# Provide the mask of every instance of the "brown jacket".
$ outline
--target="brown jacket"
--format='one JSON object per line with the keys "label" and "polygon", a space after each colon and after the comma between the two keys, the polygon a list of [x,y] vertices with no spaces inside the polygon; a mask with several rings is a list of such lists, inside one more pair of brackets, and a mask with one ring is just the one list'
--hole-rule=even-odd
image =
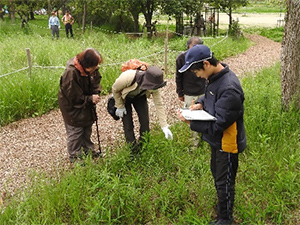
{"label": "brown jacket", "polygon": [[70,59],[67,63],[66,68],[63,74],[60,79],[60,86],[58,96],[58,100],[59,106],[63,116],[64,122],[72,126],[79,127],[89,126],[92,125],[96,118],[94,108],[95,106],[92,101],[92,94],[99,94],[101,90],[100,82],[102,78],[98,70],[87,76],[81,74],[79,70],[75,68],[74,63],[74,59]]}

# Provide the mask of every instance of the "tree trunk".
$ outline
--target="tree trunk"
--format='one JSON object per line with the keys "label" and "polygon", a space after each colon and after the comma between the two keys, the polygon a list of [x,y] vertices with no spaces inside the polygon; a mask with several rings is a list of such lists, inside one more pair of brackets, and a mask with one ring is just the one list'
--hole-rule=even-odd
{"label": "tree trunk", "polygon": [[300,2],[297,0],[287,0],[287,14],[286,19],[285,30],[282,44],[281,63],[281,82],[282,102],[283,106],[287,109],[294,100],[296,105],[299,110],[300,106],[300,51],[300,43],[299,39],[300,35]]}

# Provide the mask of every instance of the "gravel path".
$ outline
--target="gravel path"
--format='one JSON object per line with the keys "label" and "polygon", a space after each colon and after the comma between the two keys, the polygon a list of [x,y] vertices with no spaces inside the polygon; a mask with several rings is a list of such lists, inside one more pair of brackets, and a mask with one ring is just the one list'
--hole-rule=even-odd
{"label": "gravel path", "polygon": [[[0,128],[0,207],[7,197],[14,194],[17,189],[22,188],[26,188],[32,178],[29,176],[33,172],[45,172],[59,177],[59,169],[64,168],[70,168],[66,147],[66,136],[63,121],[59,110],[54,110],[49,113],[37,118],[30,118],[21,120]],[[251,73],[264,67],[269,67],[280,59],[280,54],[281,44],[272,41],[266,38],[256,35],[250,35],[249,38],[256,44],[243,53],[236,57],[228,58],[223,61],[239,76]],[[97,106],[97,110],[99,118],[98,122],[100,133],[103,152],[105,153],[105,149],[112,149],[117,145],[123,143],[123,132],[121,122],[113,120],[106,111],[106,104],[109,96],[102,96],[100,102]],[[174,79],[169,79],[167,86],[162,89],[164,102],[166,102],[169,124],[177,122],[176,109],[182,105],[177,98]],[[96,130],[96,126],[94,126],[92,139],[97,144]],[[157,121],[155,111],[150,114],[152,122]],[[153,105],[151,99],[148,104]]]}

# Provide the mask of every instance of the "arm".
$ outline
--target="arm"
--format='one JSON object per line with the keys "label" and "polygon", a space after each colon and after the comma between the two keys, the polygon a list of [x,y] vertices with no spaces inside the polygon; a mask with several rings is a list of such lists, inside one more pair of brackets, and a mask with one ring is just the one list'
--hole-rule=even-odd
{"label": "arm", "polygon": [[61,78],[61,82],[60,86],[61,90],[70,103],[73,107],[78,109],[82,108],[86,108],[88,106],[93,104],[93,99],[92,95],[85,95],[84,92],[79,84],[77,79],[75,77],[79,75],[74,71],[76,70],[69,70],[65,72],[65,73]]}
{"label": "arm", "polygon": [[169,126],[167,123],[167,118],[164,107],[160,92],[159,88],[158,90],[155,90],[151,91],[151,95],[152,93],[154,103],[157,113],[160,125],[165,135],[165,138],[168,139],[173,139],[173,135],[171,131],[169,130]]}
{"label": "arm", "polygon": [[115,104],[117,108],[123,108],[125,107],[124,103],[124,99],[122,97],[122,93],[124,89],[130,87],[132,83],[135,76],[136,70],[128,70],[124,72],[115,80],[115,81],[112,87],[112,92],[115,99]]}
{"label": "arm", "polygon": [[184,60],[184,56],[182,52],[177,58],[176,61],[176,93],[177,93],[180,100],[183,101],[184,101],[184,97],[183,82],[183,73],[180,73],[178,70],[183,66],[185,61]]}
{"label": "arm", "polygon": [[227,90],[222,93],[220,97],[215,103],[215,111],[214,116],[218,119],[215,121],[191,121],[190,125],[191,129],[198,132],[205,133],[211,135],[220,134],[236,121],[238,120],[243,113],[243,93],[236,89],[232,88],[228,88]]}

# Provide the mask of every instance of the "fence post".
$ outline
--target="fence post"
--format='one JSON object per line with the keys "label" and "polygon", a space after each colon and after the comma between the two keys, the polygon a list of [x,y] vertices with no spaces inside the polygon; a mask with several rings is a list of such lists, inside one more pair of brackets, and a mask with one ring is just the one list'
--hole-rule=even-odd
{"label": "fence post", "polygon": [[165,39],[165,57],[164,61],[165,67],[165,74],[167,77],[168,71],[167,59],[168,43],[168,33],[169,21],[169,17],[167,20],[166,38]]}
{"label": "fence post", "polygon": [[27,59],[29,71],[29,75],[31,78],[31,71],[32,65],[31,58],[30,49],[28,48],[26,48]]}

